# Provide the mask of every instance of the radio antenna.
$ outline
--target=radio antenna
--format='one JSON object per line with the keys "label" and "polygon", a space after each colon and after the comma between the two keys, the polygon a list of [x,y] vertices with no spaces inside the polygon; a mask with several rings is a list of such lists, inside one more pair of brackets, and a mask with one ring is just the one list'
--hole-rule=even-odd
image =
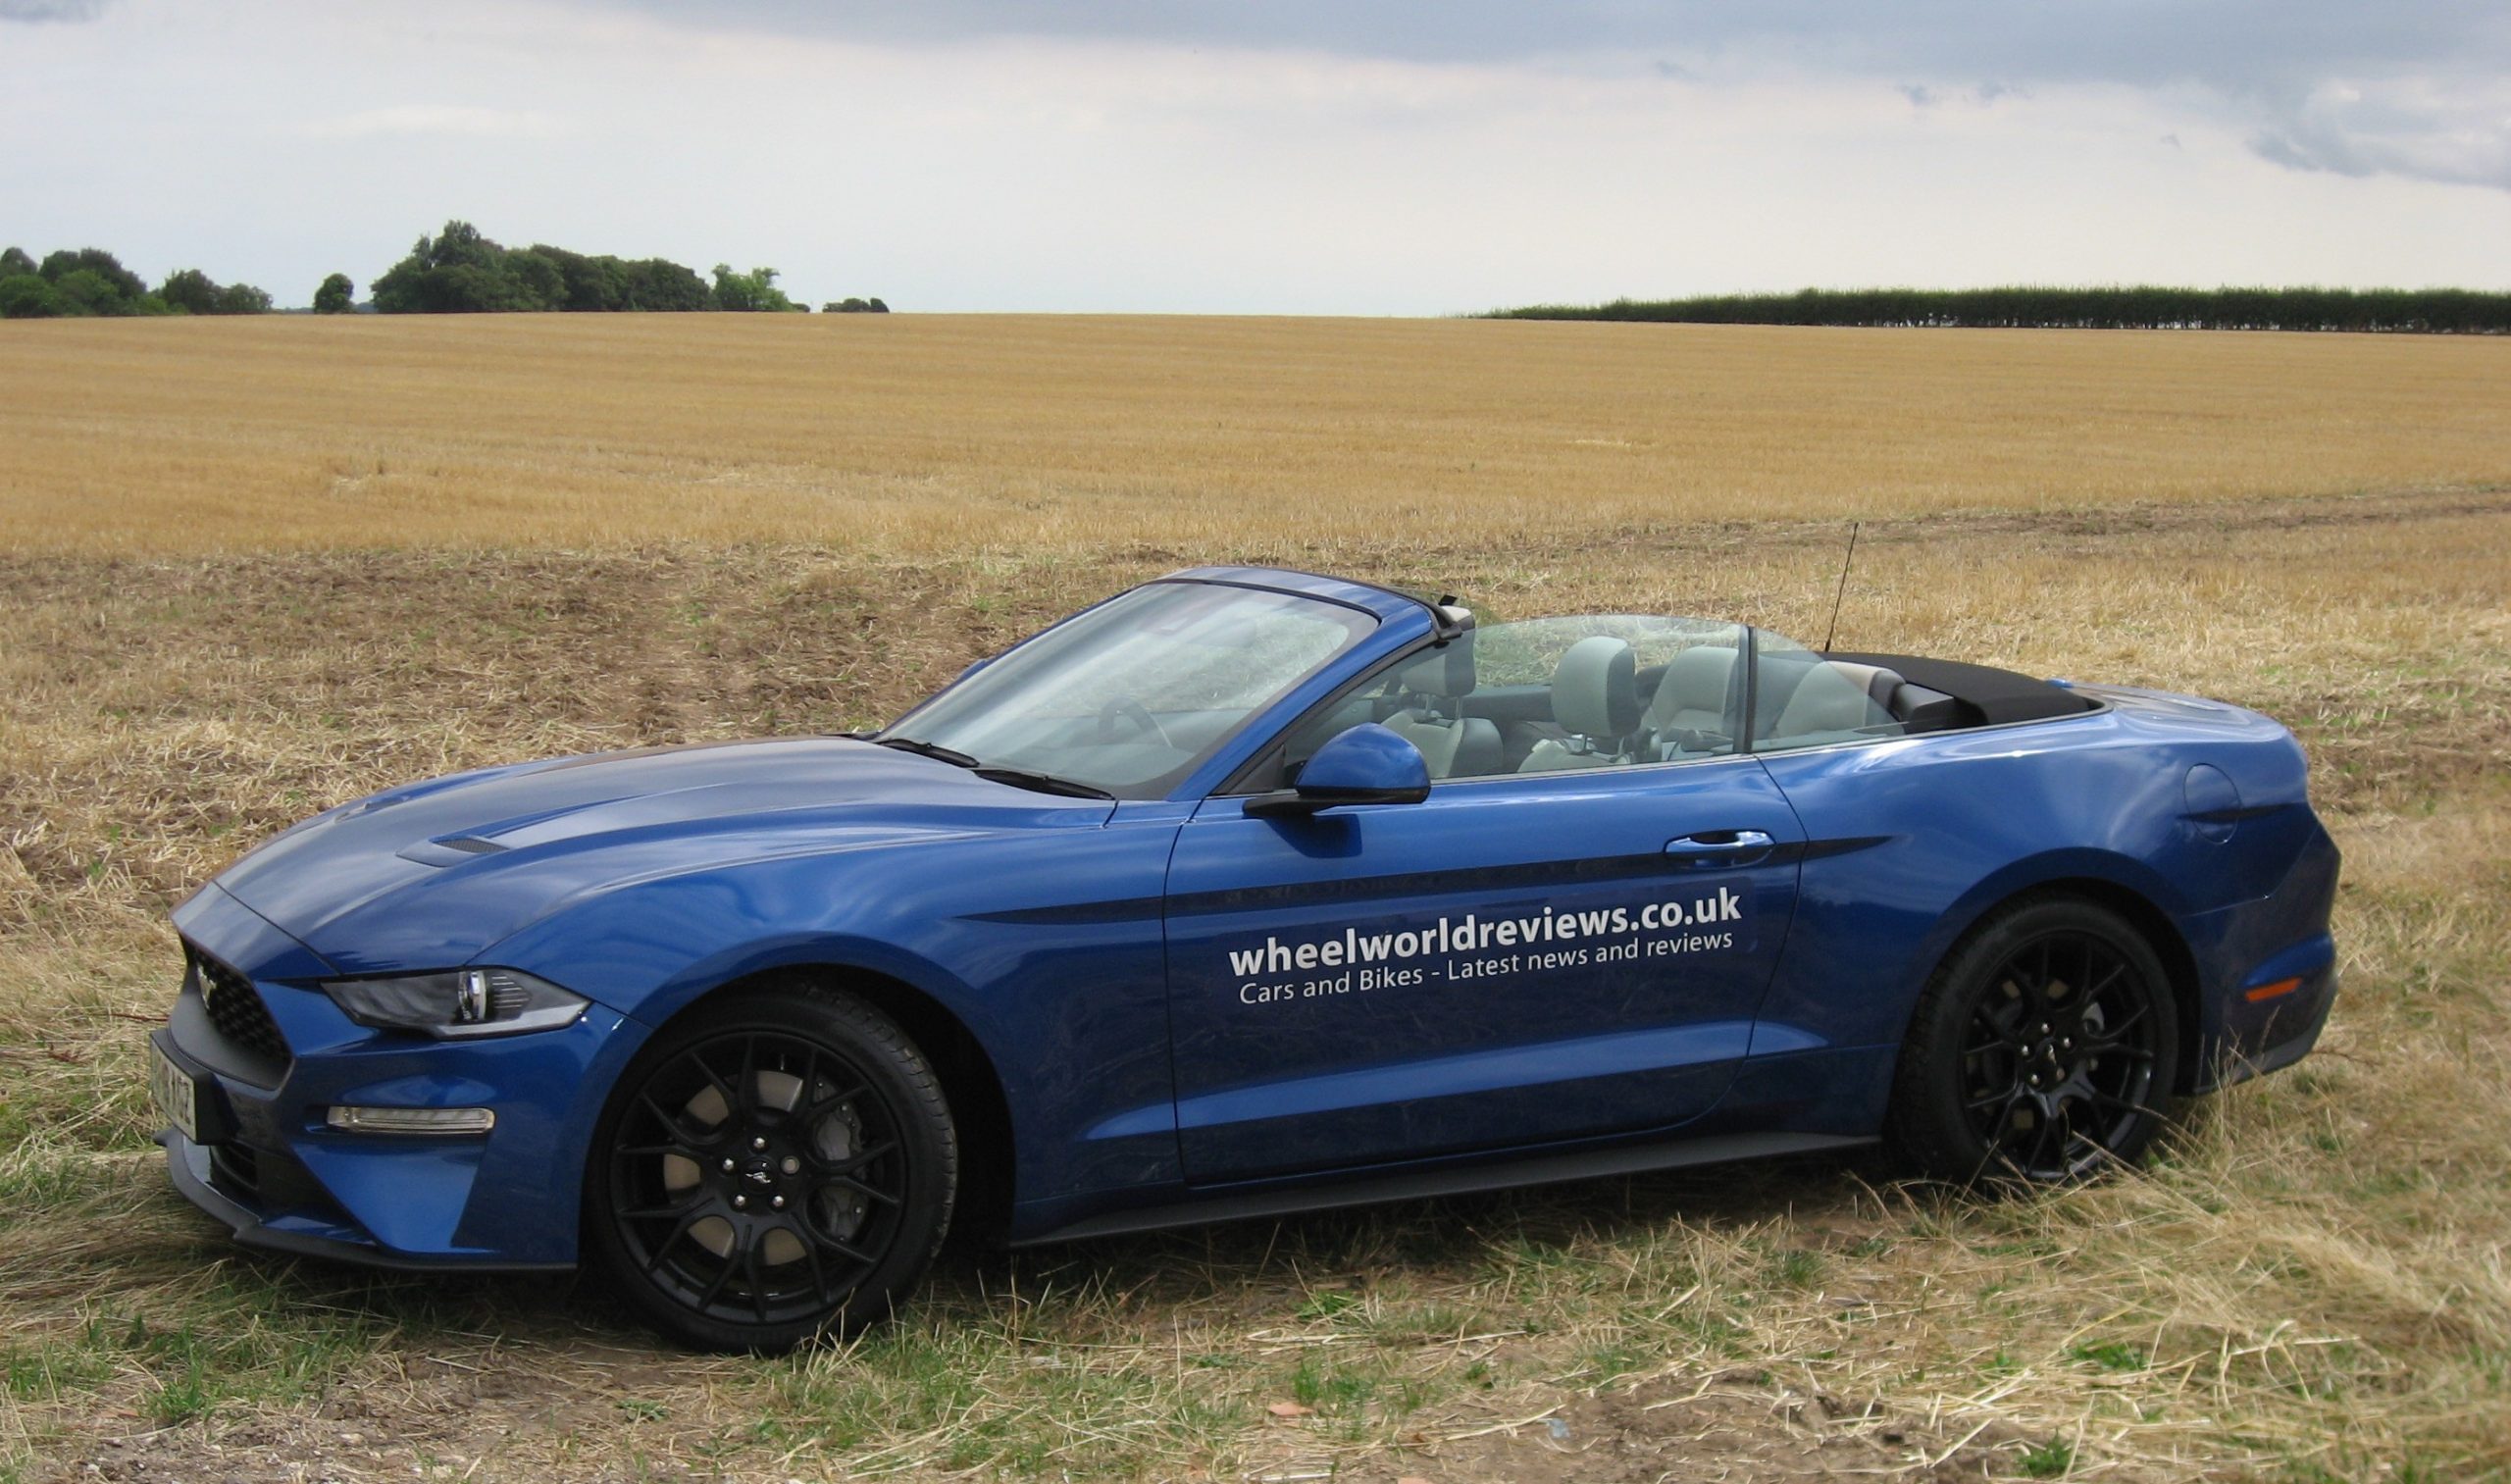
{"label": "radio antenna", "polygon": [[1853,522],[1851,534],[1835,597],[1834,608],[1821,651],[1826,655],[1830,652],[1835,636],[1838,618],[1862,522]]}

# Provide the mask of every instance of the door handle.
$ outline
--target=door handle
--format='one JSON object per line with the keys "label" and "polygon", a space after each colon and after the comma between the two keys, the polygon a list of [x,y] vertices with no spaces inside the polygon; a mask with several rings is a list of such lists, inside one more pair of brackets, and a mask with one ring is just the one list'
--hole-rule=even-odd
{"label": "door handle", "polygon": [[1692,868],[1706,868],[1746,865],[1756,862],[1769,854],[1775,844],[1772,836],[1762,830],[1745,829],[1702,832],[1671,841],[1664,847],[1666,855]]}

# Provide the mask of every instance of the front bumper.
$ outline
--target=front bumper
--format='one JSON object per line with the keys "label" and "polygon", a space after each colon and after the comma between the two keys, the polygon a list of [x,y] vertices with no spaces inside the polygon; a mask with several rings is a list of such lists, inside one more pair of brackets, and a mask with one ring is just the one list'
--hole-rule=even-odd
{"label": "front bumper", "polygon": [[[175,1187],[250,1245],[397,1268],[548,1269],[576,1262],[584,1157],[607,1088],[645,1035],[642,1027],[595,1003],[572,1027],[489,1040],[443,1043],[370,1030],[349,1020],[316,985],[332,969],[301,945],[212,885],[179,909],[175,921],[196,960],[166,1027],[152,1036],[159,1050],[202,1087],[199,1142],[171,1127],[162,1135]],[[446,1137],[352,1133],[327,1127],[326,1112],[338,1104],[422,1107],[489,1106],[498,1116],[489,1134]]]}
{"label": "front bumper", "polygon": [[351,1222],[329,1220],[303,1209],[260,1207],[228,1195],[220,1186],[230,1178],[213,1147],[195,1144],[171,1128],[157,1139],[169,1151],[169,1173],[177,1191],[202,1210],[230,1228],[239,1243],[295,1255],[317,1256],[394,1270],[427,1271],[449,1269],[503,1271],[569,1270],[574,1261],[523,1262],[504,1257],[402,1253],[384,1248],[369,1232]]}

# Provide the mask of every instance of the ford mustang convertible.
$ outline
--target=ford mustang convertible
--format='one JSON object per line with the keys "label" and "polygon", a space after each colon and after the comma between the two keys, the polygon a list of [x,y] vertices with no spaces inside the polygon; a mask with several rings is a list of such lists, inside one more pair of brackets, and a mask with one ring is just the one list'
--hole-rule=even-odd
{"label": "ford mustang convertible", "polygon": [[2230,704],[1910,656],[1816,652],[1758,627],[1698,619],[1603,614],[1480,625],[1466,608],[1358,582],[1235,566],[1185,571],[1117,594],[979,664],[882,732],[616,752],[487,769],[386,791],[308,819],[246,855],[176,911],[186,975],[149,1062],[175,1185],[249,1244],[408,1269],[600,1268],[662,1329],[707,1348],[770,1350],[888,1312],[958,1221],[1014,1244],[1880,1142],[1914,1175],[1959,1182],[2067,1182],[2139,1157],[2178,1099],[2293,1062],[2314,1045],[2337,987],[2329,921],[2339,858],[2306,799],[2303,752],[2283,727]]}

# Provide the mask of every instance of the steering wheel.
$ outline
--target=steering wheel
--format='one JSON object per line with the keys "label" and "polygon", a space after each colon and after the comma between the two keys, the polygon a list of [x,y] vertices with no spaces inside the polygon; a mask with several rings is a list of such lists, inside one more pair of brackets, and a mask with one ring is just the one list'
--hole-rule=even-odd
{"label": "steering wheel", "polygon": [[1155,738],[1163,746],[1176,747],[1155,717],[1131,696],[1118,696],[1106,702],[1098,714],[1097,739],[1102,743],[1110,743],[1117,741],[1117,724],[1120,720],[1131,722],[1140,734]]}

